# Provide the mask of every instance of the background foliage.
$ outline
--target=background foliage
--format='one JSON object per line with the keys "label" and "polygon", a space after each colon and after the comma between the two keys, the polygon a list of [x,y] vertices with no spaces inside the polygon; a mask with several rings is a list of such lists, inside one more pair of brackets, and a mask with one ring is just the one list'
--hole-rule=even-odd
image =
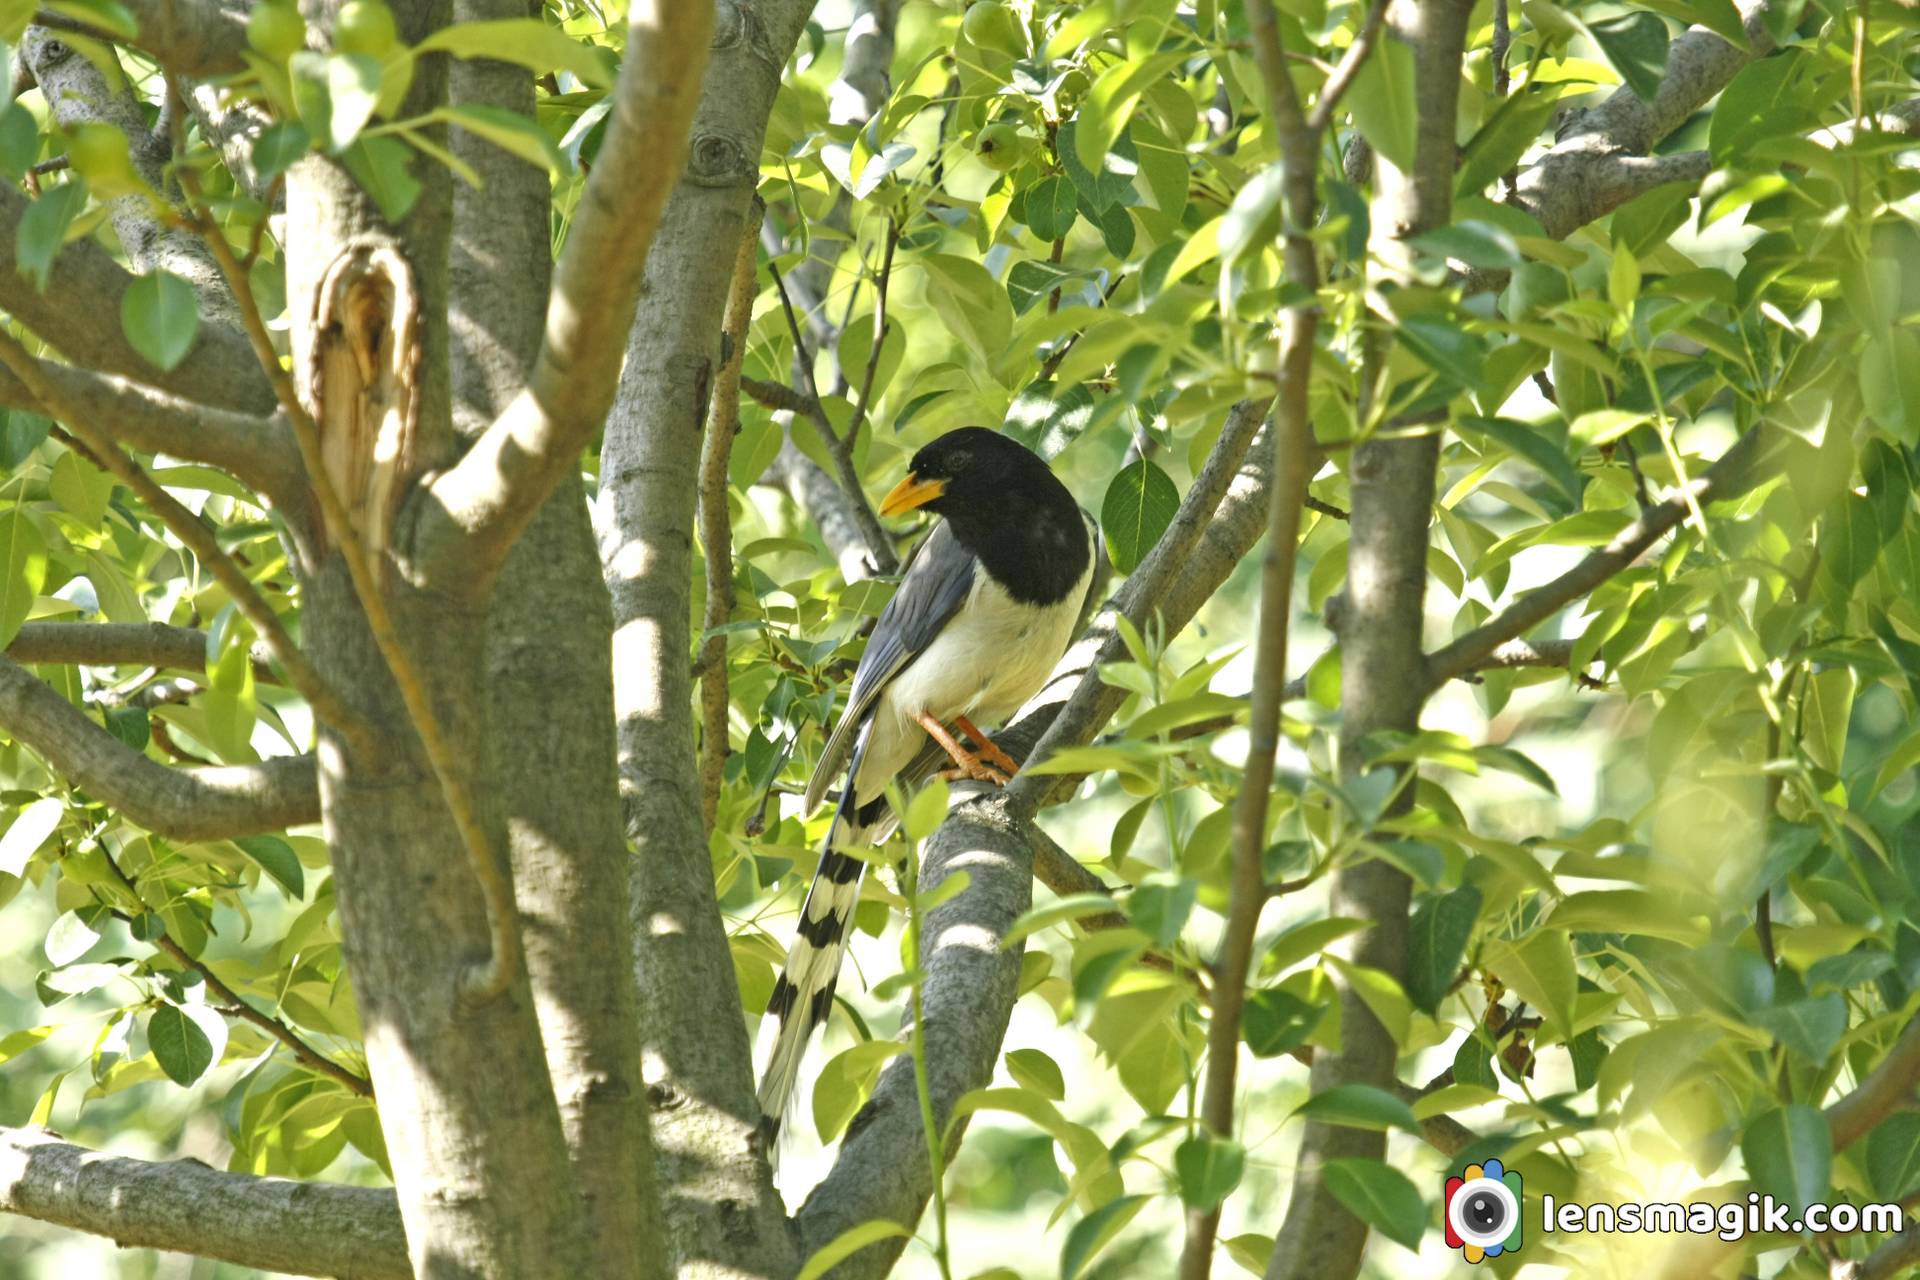
{"label": "background foliage", "polygon": [[[1463,1159],[1497,1155],[1537,1193],[1585,1201],[1741,1198],[1750,1187],[1794,1200],[1905,1201],[1920,1192],[1920,1121],[1899,1109],[1839,1141],[1830,1110],[1899,1046],[1918,1002],[1920,530],[1912,499],[1920,421],[1920,213],[1913,162],[1914,11],[1825,0],[1768,5],[1752,30],[1729,1],[1479,4],[1468,25],[1452,223],[1416,238],[1410,280],[1387,290],[1373,250],[1364,153],[1410,164],[1420,108],[1411,52],[1389,39],[1367,60],[1326,141],[1312,243],[1324,275],[1310,408],[1321,460],[1303,533],[1280,772],[1272,802],[1236,1135],[1212,1138],[1197,1121],[1213,956],[1230,899],[1229,813],[1241,779],[1256,587],[1252,557],[1182,635],[1138,627],[1102,678],[1128,695],[1107,736],[1040,767],[1096,776],[1045,826],[1119,898],[1125,922],[1102,928],[1107,896],[1044,896],[1026,920],[1022,992],[995,1084],[961,1104],[978,1118],[904,1272],[1031,1276],[1169,1274],[1183,1211],[1222,1204],[1232,1260],[1262,1272],[1305,1117],[1392,1132],[1389,1154],[1329,1174],[1334,1195],[1376,1229],[1375,1265],[1403,1275],[1437,1258],[1440,1178]],[[736,603],[724,622],[728,746],[710,849],[748,1018],[765,1006],[825,823],[795,806],[899,544],[828,539],[769,475],[809,462],[875,493],[929,437],[961,423],[998,424],[1047,455],[1101,525],[1114,571],[1128,573],[1163,532],[1237,401],[1273,394],[1276,312],[1304,300],[1282,271],[1278,150],[1240,5],[1166,1],[909,3],[820,7],[783,82],[759,168],[766,218],[740,428],[728,465]],[[144,832],[10,739],[1,745],[0,1117],[135,1152],[185,1151],[252,1173],[377,1182],[386,1160],[373,1103],[233,1012],[242,999],[349,1073],[364,1070],[324,843],[313,830],[191,845]],[[47,419],[13,410],[0,429],[0,642],[36,621],[150,621],[205,628],[202,668],[38,666],[57,692],[156,762],[236,764],[307,749],[311,717],[250,653],[255,636],[196,558]],[[1440,647],[1605,544],[1750,432],[1770,433],[1765,473],[1530,630],[1531,651],[1444,687],[1415,734],[1374,738],[1363,775],[1336,768],[1342,661],[1320,619],[1345,585],[1351,446],[1403,430],[1441,432],[1440,480],[1427,559],[1426,637]],[[232,86],[273,113],[251,161],[268,175],[312,146],[334,151],[400,217],[445,125],[478,132],[551,169],[557,248],[603,132],[622,15],[567,0],[547,4],[538,40],[453,29],[436,48],[534,63],[545,78],[536,119],[393,118],[417,50],[357,35],[329,53],[261,48]],[[1577,112],[1617,86],[1653,100],[1685,24],[1775,44],[1658,145],[1703,163],[1569,234],[1529,213],[1514,184]],[[787,1180],[796,1199],[899,1045],[903,901],[889,873],[873,877]],[[110,209],[148,184],[109,139],[55,126],[32,90],[0,113],[0,169],[38,191],[13,248],[28,273],[80,236],[115,244]],[[1361,859],[1385,859],[1415,884],[1406,974],[1355,970],[1328,946],[1367,922],[1329,914],[1328,874]],[[298,620],[273,512],[227,475],[156,457],[152,469]],[[1311,1097],[1299,1058],[1341,1045],[1334,979],[1353,985],[1399,1045],[1401,1092],[1356,1085]],[[1296,84],[1311,95],[1363,26],[1365,5],[1288,0],[1279,17]],[[283,296],[270,212],[202,146],[199,179],[266,299]],[[126,338],[159,368],[182,359],[195,331],[194,293],[158,270],[123,308]],[[0,1271],[156,1275],[161,1264],[9,1225]],[[1518,1261],[1640,1274],[1676,1245],[1669,1238],[1530,1236]],[[1786,1275],[1815,1275],[1879,1240],[1754,1241]],[[140,54],[75,35],[74,48],[132,83],[156,122],[166,88]],[[884,88],[852,78],[849,45],[878,12],[889,32]],[[1433,1117],[1458,1120],[1471,1144],[1442,1157],[1419,1138]],[[87,0],[53,9],[112,31],[119,6]]]}

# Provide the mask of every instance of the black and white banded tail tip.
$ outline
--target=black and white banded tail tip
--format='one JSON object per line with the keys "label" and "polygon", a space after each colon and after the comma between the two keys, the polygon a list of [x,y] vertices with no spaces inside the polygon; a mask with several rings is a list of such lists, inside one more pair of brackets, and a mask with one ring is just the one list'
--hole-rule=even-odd
{"label": "black and white banded tail tip", "polygon": [[762,1112],[761,1133],[768,1160],[777,1166],[782,1125],[795,1097],[800,1068],[814,1031],[825,1022],[831,1010],[836,982],[866,863],[834,848],[848,838],[844,817],[838,818],[804,903],[795,936],[760,1027],[755,1057],[760,1064],[759,1104]]}

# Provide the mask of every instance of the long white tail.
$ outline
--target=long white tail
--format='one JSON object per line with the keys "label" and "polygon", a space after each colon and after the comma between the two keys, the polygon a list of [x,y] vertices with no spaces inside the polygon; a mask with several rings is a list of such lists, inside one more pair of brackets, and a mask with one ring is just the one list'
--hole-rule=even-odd
{"label": "long white tail", "polygon": [[844,803],[836,816],[814,878],[802,908],[798,927],[760,1028],[756,1057],[762,1064],[759,1094],[765,1147],[769,1160],[777,1165],[780,1130],[796,1088],[800,1067],[813,1033],[828,1016],[867,863],[840,850],[865,844],[871,835]]}

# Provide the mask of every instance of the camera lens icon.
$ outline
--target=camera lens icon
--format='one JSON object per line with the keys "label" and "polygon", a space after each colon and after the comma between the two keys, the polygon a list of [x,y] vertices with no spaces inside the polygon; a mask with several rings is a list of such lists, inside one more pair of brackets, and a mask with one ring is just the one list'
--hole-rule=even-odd
{"label": "camera lens icon", "polygon": [[1468,1165],[1459,1176],[1446,1179],[1444,1206],[1446,1243],[1461,1250],[1466,1261],[1472,1263],[1518,1249],[1521,1245],[1523,1188],[1519,1173],[1506,1171],[1500,1161],[1491,1160],[1482,1165]]}

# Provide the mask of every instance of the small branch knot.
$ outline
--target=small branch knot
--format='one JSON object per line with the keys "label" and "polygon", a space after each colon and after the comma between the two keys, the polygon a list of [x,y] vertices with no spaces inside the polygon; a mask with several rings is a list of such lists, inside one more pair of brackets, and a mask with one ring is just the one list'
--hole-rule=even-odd
{"label": "small branch knot", "polygon": [[689,147],[685,178],[696,185],[710,187],[728,187],[751,182],[756,175],[756,167],[744,147],[732,137],[717,133],[704,133],[694,136]]}

